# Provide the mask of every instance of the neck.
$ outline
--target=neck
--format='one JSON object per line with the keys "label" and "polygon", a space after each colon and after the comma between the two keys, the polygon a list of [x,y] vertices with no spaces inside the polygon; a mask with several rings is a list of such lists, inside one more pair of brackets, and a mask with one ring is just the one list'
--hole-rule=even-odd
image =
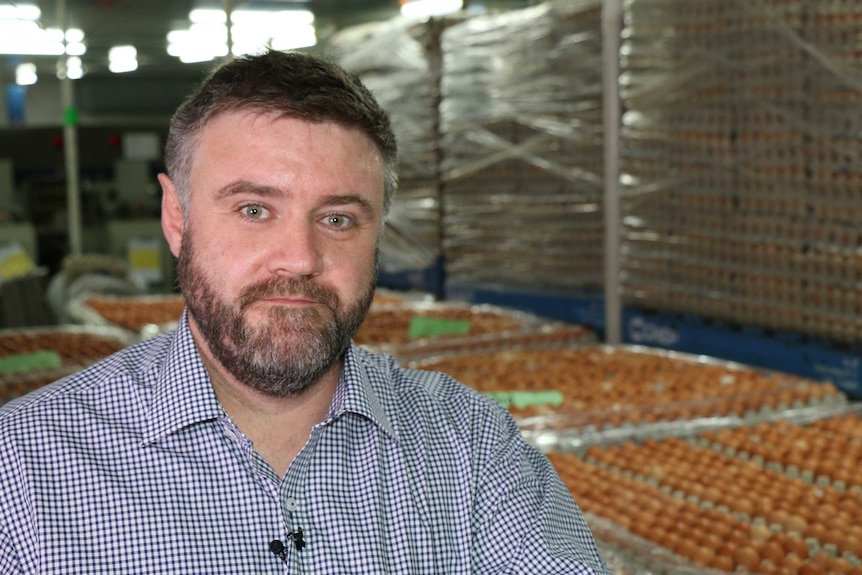
{"label": "neck", "polygon": [[312,427],[326,419],[342,370],[343,362],[338,362],[317,381],[296,396],[275,397],[264,394],[239,381],[215,359],[196,327],[191,325],[193,336],[212,383],[216,395],[223,408],[233,422],[252,443],[255,449],[279,476],[283,476],[290,464],[308,440]]}

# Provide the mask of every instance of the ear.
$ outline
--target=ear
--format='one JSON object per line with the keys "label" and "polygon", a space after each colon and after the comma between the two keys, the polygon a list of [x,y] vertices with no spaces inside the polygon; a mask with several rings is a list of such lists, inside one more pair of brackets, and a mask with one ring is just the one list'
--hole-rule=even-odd
{"label": "ear", "polygon": [[162,173],[157,176],[162,189],[161,222],[164,235],[172,252],[175,257],[179,256],[183,233],[184,225],[183,210],[180,202],[173,181],[165,174]]}

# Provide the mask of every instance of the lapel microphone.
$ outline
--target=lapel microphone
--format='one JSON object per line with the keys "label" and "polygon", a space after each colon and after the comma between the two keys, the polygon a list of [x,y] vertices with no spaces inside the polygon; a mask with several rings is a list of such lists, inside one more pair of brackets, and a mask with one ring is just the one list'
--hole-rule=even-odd
{"label": "lapel microphone", "polygon": [[[284,561],[287,562],[287,551],[283,541],[276,539],[269,542],[269,550]],[[301,527],[295,532],[288,532],[287,536],[289,540],[292,540],[297,551],[301,550],[306,546],[303,536],[302,528]]]}

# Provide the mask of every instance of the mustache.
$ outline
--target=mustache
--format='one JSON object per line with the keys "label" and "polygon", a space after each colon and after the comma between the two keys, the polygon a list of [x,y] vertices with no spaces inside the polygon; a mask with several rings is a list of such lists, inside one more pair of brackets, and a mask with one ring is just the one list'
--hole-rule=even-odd
{"label": "mustache", "polygon": [[246,287],[239,295],[238,301],[241,311],[245,309],[256,301],[261,299],[287,297],[306,299],[326,305],[334,310],[338,308],[339,299],[335,292],[307,278],[294,278],[285,277],[281,278],[274,278]]}

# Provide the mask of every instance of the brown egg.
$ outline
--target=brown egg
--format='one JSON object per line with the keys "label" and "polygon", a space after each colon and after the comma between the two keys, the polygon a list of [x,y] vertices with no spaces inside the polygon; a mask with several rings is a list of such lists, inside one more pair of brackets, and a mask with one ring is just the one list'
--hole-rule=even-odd
{"label": "brown egg", "polygon": [[754,541],[766,541],[772,536],[773,532],[770,527],[766,525],[761,523],[762,524],[752,524],[750,528],[750,538]]}
{"label": "brown egg", "polygon": [[801,565],[798,571],[798,575],[824,575],[826,572],[823,566],[819,565],[815,563],[806,563]]}
{"label": "brown egg", "polygon": [[798,533],[800,535],[805,533],[808,526],[808,523],[806,519],[800,515],[794,514],[790,514],[787,518],[784,524],[786,531]]}
{"label": "brown egg", "polygon": [[790,515],[788,512],[782,509],[774,509],[769,513],[767,518],[770,524],[774,524],[784,526]]}
{"label": "brown egg", "polygon": [[794,573],[798,572],[798,571],[803,564],[805,564],[805,560],[794,554],[787,554],[781,563],[781,567],[785,567]]}
{"label": "brown egg", "polygon": [[748,545],[744,545],[737,548],[733,556],[735,565],[743,567],[751,571],[761,562],[761,557],[757,550],[752,546]]}
{"label": "brown egg", "polygon": [[763,544],[760,550],[761,555],[764,560],[768,560],[777,565],[783,560],[786,554],[785,549],[778,543],[774,541],[768,541]]}
{"label": "brown egg", "polygon": [[708,547],[700,545],[695,548],[690,556],[691,561],[696,565],[703,567],[708,567],[715,554],[714,550]]}
{"label": "brown egg", "polygon": [[845,535],[839,549],[843,552],[849,552],[859,558],[862,553],[862,540],[856,535],[849,532]]}
{"label": "brown egg", "polygon": [[734,562],[731,555],[721,555],[716,553],[710,562],[709,567],[720,571],[731,572],[734,570]]}
{"label": "brown egg", "polygon": [[807,558],[809,554],[807,545],[804,540],[799,537],[788,537],[783,541],[783,546],[786,554],[794,554],[803,560]]}

